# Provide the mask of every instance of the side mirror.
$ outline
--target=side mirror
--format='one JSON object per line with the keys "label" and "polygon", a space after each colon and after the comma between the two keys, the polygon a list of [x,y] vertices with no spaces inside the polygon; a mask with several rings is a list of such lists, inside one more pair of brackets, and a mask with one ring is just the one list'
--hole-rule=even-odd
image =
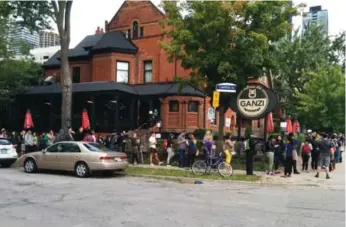
{"label": "side mirror", "polygon": [[46,153],[46,149],[42,150],[42,151],[44,155]]}

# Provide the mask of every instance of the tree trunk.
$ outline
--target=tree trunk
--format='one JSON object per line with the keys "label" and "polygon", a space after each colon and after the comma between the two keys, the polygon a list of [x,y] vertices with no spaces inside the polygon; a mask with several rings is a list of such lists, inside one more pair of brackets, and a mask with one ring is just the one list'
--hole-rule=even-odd
{"label": "tree trunk", "polygon": [[62,95],[61,117],[61,128],[66,129],[72,126],[71,111],[72,113],[72,81],[69,67],[68,58],[68,44],[66,44],[66,40],[65,39],[61,39],[61,57],[60,55],[61,63],[61,68],[60,66],[61,71],[62,83],[61,81]]}

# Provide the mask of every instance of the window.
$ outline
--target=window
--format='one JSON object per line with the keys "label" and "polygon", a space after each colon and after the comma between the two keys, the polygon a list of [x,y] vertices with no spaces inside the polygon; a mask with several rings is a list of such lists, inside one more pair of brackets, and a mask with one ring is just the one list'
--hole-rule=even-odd
{"label": "window", "polygon": [[133,32],[133,38],[138,38],[138,22],[134,22],[133,25],[133,30],[132,28]]}
{"label": "window", "polygon": [[144,82],[147,83],[151,83],[152,81],[152,61],[144,61]]}
{"label": "window", "polygon": [[198,112],[198,104],[200,104],[196,101],[190,101],[188,104],[188,112]]}
{"label": "window", "polygon": [[124,83],[128,83],[129,75],[129,64],[128,62],[124,62],[118,61],[116,64],[116,82]]}
{"label": "window", "polygon": [[50,58],[48,57],[50,56],[44,56],[43,59],[45,59],[45,60]]}
{"label": "window", "polygon": [[179,102],[177,101],[170,101],[169,104],[169,112],[179,112]]}
{"label": "window", "polygon": [[89,151],[94,152],[109,152],[112,150],[110,150],[106,147],[103,145],[96,143],[85,143],[83,144]]}
{"label": "window", "polygon": [[72,82],[75,83],[80,83],[80,67],[73,67],[72,70]]}
{"label": "window", "polygon": [[81,151],[78,145],[76,144],[69,143],[65,143],[64,145],[63,143],[63,150],[59,152],[72,153],[80,153]]}
{"label": "window", "polygon": [[62,149],[62,144],[60,143],[56,144],[55,144],[47,148],[47,152],[52,153],[57,153],[61,151]]}
{"label": "window", "polygon": [[8,141],[10,140],[4,139],[0,139],[0,145],[6,146],[9,145],[13,145]]}
{"label": "window", "polygon": [[144,28],[142,27],[140,27],[140,37],[143,37],[144,35]]}

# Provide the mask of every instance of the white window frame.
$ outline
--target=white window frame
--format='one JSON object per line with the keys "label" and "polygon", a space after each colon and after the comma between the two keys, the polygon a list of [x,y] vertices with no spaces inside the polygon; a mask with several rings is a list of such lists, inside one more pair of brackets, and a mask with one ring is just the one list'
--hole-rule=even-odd
{"label": "white window frame", "polygon": [[125,61],[117,61],[116,64],[116,82],[121,83],[128,83],[129,81],[129,72],[130,66],[129,62]]}

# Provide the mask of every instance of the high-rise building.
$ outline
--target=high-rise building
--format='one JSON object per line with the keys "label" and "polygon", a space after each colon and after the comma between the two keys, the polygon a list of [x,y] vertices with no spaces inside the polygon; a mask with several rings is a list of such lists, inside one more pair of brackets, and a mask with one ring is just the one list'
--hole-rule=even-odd
{"label": "high-rise building", "polygon": [[43,48],[55,46],[59,46],[60,44],[60,39],[59,35],[51,31],[40,31],[39,35],[40,37],[40,47]]}
{"label": "high-rise building", "polygon": [[23,21],[16,21],[11,23],[10,33],[10,37],[11,43],[9,49],[16,55],[21,55],[22,53],[23,48],[28,49],[33,49],[39,47],[39,43],[40,41],[38,32],[34,31],[30,31],[28,28],[23,26]]}
{"label": "high-rise building", "polygon": [[328,10],[322,10],[322,7],[320,6],[312,6],[314,7],[310,7],[309,12],[306,13],[303,17],[303,32],[309,24],[314,24],[321,25],[324,31],[328,34]]}

